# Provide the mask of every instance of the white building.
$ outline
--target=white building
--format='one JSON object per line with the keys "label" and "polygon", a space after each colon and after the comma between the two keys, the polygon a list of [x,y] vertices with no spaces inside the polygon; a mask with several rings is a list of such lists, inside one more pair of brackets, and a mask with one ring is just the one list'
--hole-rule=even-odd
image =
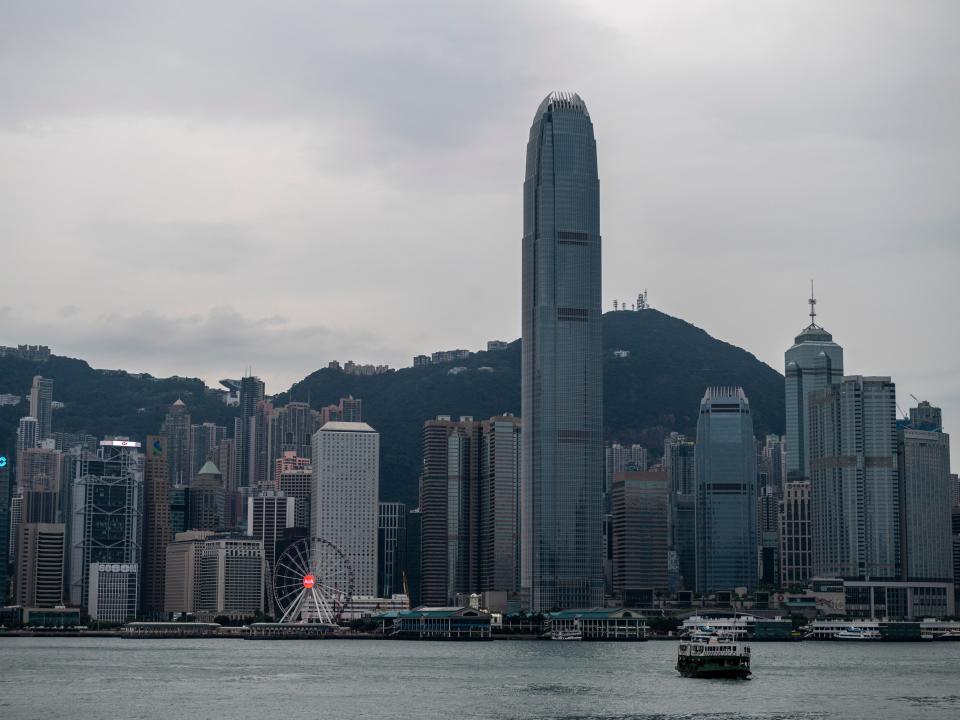
{"label": "white building", "polygon": [[358,422],[328,422],[314,434],[312,451],[313,491],[312,534],[336,545],[346,556],[352,568],[354,579],[353,591],[355,595],[376,596],[379,498],[378,491],[379,461],[379,434],[367,424]]}
{"label": "white building", "polygon": [[136,618],[139,598],[138,592],[139,584],[138,564],[100,563],[93,562],[89,566],[89,585],[87,607],[91,619],[101,622],[123,623]]}

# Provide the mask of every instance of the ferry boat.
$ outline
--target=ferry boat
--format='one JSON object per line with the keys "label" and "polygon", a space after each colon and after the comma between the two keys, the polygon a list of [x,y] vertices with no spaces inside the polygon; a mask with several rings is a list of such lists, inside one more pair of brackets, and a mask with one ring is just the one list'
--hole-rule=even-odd
{"label": "ferry boat", "polygon": [[838,640],[876,641],[882,639],[881,632],[877,629],[858,626],[850,626],[834,633],[834,638]]}
{"label": "ferry boat", "polygon": [[579,618],[573,621],[572,627],[551,629],[550,634],[550,640],[579,641],[583,639],[582,629]]}
{"label": "ferry boat", "polygon": [[683,677],[748,679],[751,674],[750,663],[750,648],[732,637],[715,633],[707,635],[703,628],[689,640],[681,640],[678,649],[677,670]]}

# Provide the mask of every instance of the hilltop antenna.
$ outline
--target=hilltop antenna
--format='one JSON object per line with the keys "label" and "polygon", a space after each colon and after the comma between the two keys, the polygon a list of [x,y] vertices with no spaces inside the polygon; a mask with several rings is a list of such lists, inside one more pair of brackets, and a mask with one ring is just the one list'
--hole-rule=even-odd
{"label": "hilltop antenna", "polygon": [[615,298],[613,301],[614,312],[618,310],[618,302]]}

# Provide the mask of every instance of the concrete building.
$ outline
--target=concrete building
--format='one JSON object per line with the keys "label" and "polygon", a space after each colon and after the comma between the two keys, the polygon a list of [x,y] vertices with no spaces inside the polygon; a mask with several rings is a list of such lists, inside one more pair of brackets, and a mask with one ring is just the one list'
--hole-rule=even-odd
{"label": "concrete building", "polygon": [[314,485],[313,492],[312,534],[334,544],[347,556],[354,574],[354,593],[360,595],[376,595],[377,569],[377,547],[379,503],[378,492],[379,470],[379,434],[367,424],[354,422],[327,422],[313,437],[312,465]]}
{"label": "concrete building", "polygon": [[286,406],[275,409],[272,415],[270,433],[270,457],[274,463],[271,478],[276,481],[278,471],[277,466],[284,457],[293,457],[302,458],[309,465],[312,452],[312,436],[321,425],[320,413],[312,409],[308,403],[300,402],[290,402]]}
{"label": "concrete building", "polygon": [[572,93],[550,93],[537,109],[529,136],[525,176],[522,269],[522,513],[522,592],[531,611],[602,605],[605,591],[601,507],[603,487],[601,320],[601,248],[597,155],[592,122],[583,99]]}
{"label": "concrete building", "polygon": [[286,496],[281,492],[269,490],[259,492],[247,499],[247,535],[261,541],[266,569],[268,576],[272,576],[280,545],[283,540],[285,529],[295,527],[295,498]]}
{"label": "concrete building", "polygon": [[190,446],[191,432],[191,417],[188,409],[183,401],[178,398],[170,407],[161,426],[160,434],[167,438],[166,454],[170,485],[184,484],[189,485],[193,474],[191,466],[191,450]]}
{"label": "concrete building", "polygon": [[53,394],[54,379],[46,378],[39,376],[34,376],[29,397],[30,407],[30,415],[38,420],[38,437],[41,441],[52,434]]}
{"label": "concrete building", "polygon": [[321,425],[330,422],[362,422],[362,400],[351,396],[340,399],[338,405],[330,405],[321,409]]}
{"label": "concrete building", "polygon": [[263,400],[257,403],[253,416],[248,419],[248,486],[255,491],[270,489],[273,481],[272,475],[274,458],[270,455],[272,451],[270,434],[274,419],[274,409],[271,401]]}
{"label": "concrete building", "polygon": [[668,555],[670,543],[670,481],[667,472],[626,470],[614,473],[612,498],[613,516],[613,590],[628,607],[638,591],[667,590],[669,585],[668,568]]}
{"label": "concrete building", "polygon": [[221,532],[226,529],[225,514],[225,491],[223,485],[221,473],[214,463],[207,461],[203,467],[199,470],[193,483],[189,488],[189,516],[188,529]]}
{"label": "concrete building", "polygon": [[143,496],[143,476],[141,466],[140,443],[121,439],[101,440],[97,455],[84,451],[77,466],[77,476],[73,482],[71,523],[69,597],[72,605],[85,606],[90,597],[90,567],[99,564],[122,566],[138,568],[141,560]]}
{"label": "concrete building", "polygon": [[9,462],[4,454],[4,461],[0,463],[0,594],[5,600],[10,582],[9,573],[9,562],[12,558],[14,543],[10,543],[11,511],[11,501],[13,485]]}
{"label": "concrete building", "polygon": [[513,416],[497,416],[481,423],[466,415],[455,421],[446,415],[424,424],[424,448],[421,490],[422,533],[421,542],[421,598],[424,603],[443,605],[454,601],[457,595],[496,590],[515,593],[519,586],[519,495],[521,422]]}
{"label": "concrete building", "polygon": [[230,535],[210,536],[204,543],[201,560],[200,603],[198,614],[203,619],[225,616],[240,619],[254,616],[262,612],[264,606],[265,568],[262,542],[257,539]]}
{"label": "concrete building", "polygon": [[664,465],[670,478],[672,492],[683,495],[692,495],[694,491],[696,474],[695,451],[695,441],[673,431],[664,442]]}
{"label": "concrete building", "polygon": [[785,483],[779,513],[780,537],[780,584],[787,587],[806,584],[812,576],[812,547],[810,505],[810,481],[792,481]]}
{"label": "concrete building", "polygon": [[283,457],[277,460],[275,468],[276,489],[291,498],[295,498],[295,526],[309,530],[311,526],[311,517],[313,476],[310,460],[298,456],[292,451],[285,451]]}
{"label": "concrete building", "polygon": [[762,586],[769,588],[780,588],[780,566],[779,515],[780,497],[776,487],[769,485],[761,486],[758,479],[758,495],[757,499],[758,519],[758,543],[759,581]]}
{"label": "concrete building", "polygon": [[809,398],[811,495],[813,574],[818,577],[865,578],[896,580],[900,578],[900,537],[899,488],[897,474],[897,439],[895,425],[895,386],[889,377],[847,376],[841,383],[811,393]]}
{"label": "concrete building", "polygon": [[951,522],[950,506],[952,499],[949,435],[943,432],[939,408],[934,408],[927,402],[920,402],[919,407],[910,409],[910,423],[901,425],[897,430],[897,445],[902,576],[903,580],[953,581]]}
{"label": "concrete building", "polygon": [[227,427],[208,422],[199,425],[195,424],[190,426],[190,461],[189,465],[190,471],[190,476],[186,483],[192,483],[199,469],[209,460],[213,460],[216,465],[219,458],[211,457],[215,450],[226,438]]}
{"label": "concrete building", "polygon": [[100,563],[95,562],[90,564],[88,572],[89,582],[88,598],[85,605],[92,620],[104,623],[120,624],[136,619],[139,605],[139,576],[137,564]]}
{"label": "concrete building", "polygon": [[64,524],[22,523],[18,529],[16,555],[14,599],[17,605],[40,608],[62,605],[65,550],[65,528]]}
{"label": "concrete building", "polygon": [[784,437],[774,434],[768,434],[765,438],[758,457],[758,481],[761,488],[769,487],[778,498],[782,496],[784,483],[786,482],[786,445]]}
{"label": "concrete building", "polygon": [[810,394],[840,383],[843,377],[843,349],[834,342],[831,334],[815,323],[815,301],[811,287],[810,310],[810,324],[795,338],[794,343],[785,353],[786,443],[786,473],[788,481],[810,479],[810,424],[807,416]]}
{"label": "concrete building", "polygon": [[200,599],[201,561],[206,540],[214,533],[207,531],[188,531],[175,534],[173,542],[166,547],[164,594],[164,613],[168,615],[185,614],[193,614],[200,609]]}
{"label": "concrete building", "polygon": [[741,388],[708,388],[701,402],[696,444],[696,499],[697,591],[704,593],[745,587],[748,592],[756,588],[758,580],[756,478],[756,454],[754,446],[753,424],[748,399]]}
{"label": "concrete building", "polygon": [[377,589],[379,598],[389,598],[395,594],[403,594],[403,572],[405,568],[406,532],[407,507],[404,503],[394,502],[388,503],[380,502],[379,507],[378,552],[378,572]]}
{"label": "concrete building", "polygon": [[22,483],[22,479],[21,460],[24,456],[27,450],[38,446],[39,442],[39,424],[36,418],[29,416],[19,418],[16,442],[17,476],[17,486],[19,487]]}
{"label": "concrete building", "polygon": [[167,437],[161,436],[147,436],[144,451],[143,545],[141,567],[141,601],[142,617],[159,620],[164,614],[164,592],[166,552],[173,535],[171,517],[169,470],[167,463]]}
{"label": "concrete building", "polygon": [[521,563],[520,551],[521,517],[520,507],[521,457],[521,419],[510,415],[493,416],[481,424],[481,443],[479,455],[479,474],[480,482],[478,495],[479,507],[479,588],[481,592],[504,592],[510,595],[519,592]]}

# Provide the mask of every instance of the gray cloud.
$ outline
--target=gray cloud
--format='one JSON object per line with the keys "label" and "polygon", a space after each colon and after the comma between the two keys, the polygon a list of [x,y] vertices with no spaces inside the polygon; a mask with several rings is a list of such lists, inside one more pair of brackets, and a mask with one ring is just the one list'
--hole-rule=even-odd
{"label": "gray cloud", "polygon": [[416,353],[443,347],[479,347],[488,338],[518,336],[522,158],[533,111],[547,90],[571,88],[585,96],[596,126],[600,162],[605,300],[629,299],[646,286],[654,304],[750,350],[774,366],[804,322],[808,278],[816,277],[823,322],[845,347],[849,372],[892,374],[902,391],[943,403],[948,418],[960,417],[954,284],[960,265],[960,139],[959,6],[950,0],[750,3],[389,3],[223,2],[196,3],[187,14],[171,5],[94,2],[5,3],[0,11],[0,236],[8,272],[0,296],[0,343],[43,342],[101,365],[217,379],[252,363],[278,390],[333,358],[404,364]]}

